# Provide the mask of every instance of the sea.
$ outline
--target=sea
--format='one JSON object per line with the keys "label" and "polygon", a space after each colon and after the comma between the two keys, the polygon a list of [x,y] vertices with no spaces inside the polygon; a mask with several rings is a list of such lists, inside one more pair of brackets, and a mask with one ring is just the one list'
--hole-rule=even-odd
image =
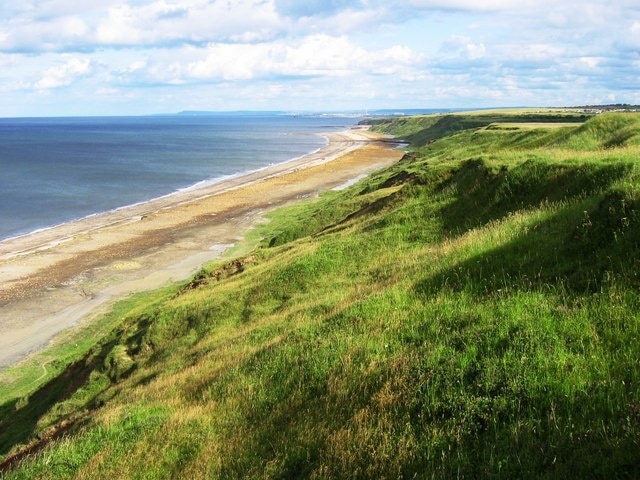
{"label": "sea", "polygon": [[0,119],[0,241],[92,215],[147,201],[185,189],[231,177],[304,156],[325,146],[328,140],[320,134],[343,130],[354,125],[359,119],[350,116],[296,115],[277,113],[238,114],[185,114],[132,117],[34,118]]}

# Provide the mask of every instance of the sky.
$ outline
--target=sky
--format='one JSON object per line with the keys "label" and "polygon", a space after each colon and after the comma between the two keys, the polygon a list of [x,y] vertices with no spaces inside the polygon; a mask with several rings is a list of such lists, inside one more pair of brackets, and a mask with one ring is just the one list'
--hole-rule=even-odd
{"label": "sky", "polygon": [[609,103],[640,104],[640,2],[636,0],[112,0],[2,0],[0,6],[0,117],[92,115],[136,115],[198,110],[366,111],[376,109],[568,106]]}

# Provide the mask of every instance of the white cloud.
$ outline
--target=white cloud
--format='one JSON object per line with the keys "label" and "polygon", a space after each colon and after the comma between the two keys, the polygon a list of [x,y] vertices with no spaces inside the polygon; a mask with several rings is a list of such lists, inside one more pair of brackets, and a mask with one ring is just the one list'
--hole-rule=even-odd
{"label": "white cloud", "polygon": [[485,0],[481,1],[475,0],[410,0],[398,3],[404,3],[414,7],[426,9],[460,10],[481,12],[504,11],[521,10],[525,8],[538,7],[552,2],[549,0]]}
{"label": "white cloud", "polygon": [[[206,47],[206,57],[189,62],[183,69],[183,76],[203,80],[244,80],[277,77],[285,77],[296,78],[322,76],[327,77],[343,77],[359,73],[392,74],[411,66],[421,57],[407,47],[397,46],[378,51],[369,51],[353,43],[343,36],[312,35],[294,43],[282,41],[260,44],[216,44]],[[188,57],[196,52],[192,49]]]}
{"label": "white cloud", "polygon": [[349,8],[334,12],[330,17],[324,11],[317,15],[296,17],[287,19],[290,30],[300,35],[313,33],[340,34],[348,34],[361,29],[370,28],[375,28],[377,32],[384,28],[385,23],[394,21],[394,14],[385,6],[369,6],[366,8]]}
{"label": "white cloud", "polygon": [[469,37],[457,35],[452,35],[442,44],[438,53],[438,60],[436,63],[442,67],[447,68],[462,69],[469,68],[471,64],[475,65],[482,59],[486,57],[487,49],[484,43],[480,42],[475,42]]}
{"label": "white cloud", "polygon": [[484,44],[480,43],[478,44],[472,43],[468,43],[466,46],[467,57],[472,60],[480,59],[484,57],[486,52],[486,48]]}
{"label": "white cloud", "polygon": [[105,96],[109,96],[120,95],[122,92],[120,90],[113,88],[100,88],[94,92],[96,95]]}
{"label": "white cloud", "polygon": [[4,29],[0,34],[0,51],[25,51],[23,52],[57,50],[61,45],[76,46],[84,45],[91,30],[89,26],[79,15],[57,17],[46,21],[35,21],[19,20]]}
{"label": "white cloud", "polygon": [[562,62],[563,59],[570,54],[564,45],[557,45],[549,43],[533,43],[525,45],[517,44],[508,44],[497,47],[500,57],[507,62],[539,66],[550,65]]}
{"label": "white cloud", "polygon": [[601,59],[596,57],[582,57],[578,59],[582,64],[591,69],[597,68],[600,65]]}
{"label": "white cloud", "polygon": [[86,58],[81,58],[73,57],[68,59],[64,64],[52,67],[46,70],[41,79],[35,84],[35,88],[43,90],[69,86],[78,78],[88,74],[91,69],[91,61]]}
{"label": "white cloud", "polygon": [[121,5],[109,9],[107,19],[101,22],[98,26],[96,34],[97,43],[111,45],[131,45],[141,43],[143,37],[143,33],[136,25],[141,19],[136,16],[133,9],[127,5]]}
{"label": "white cloud", "polygon": [[118,5],[109,9],[106,16],[98,22],[96,39],[99,44],[117,46],[135,46],[214,42],[225,41],[261,41],[271,38],[283,30],[285,24],[278,16],[271,2],[252,0],[237,0],[232,3],[219,0],[211,2],[198,0],[191,0],[178,3],[169,3],[162,0],[137,6],[126,4]]}
{"label": "white cloud", "polygon": [[98,2],[78,2],[74,0],[41,0],[10,9],[4,14],[0,14],[0,50],[32,52],[55,51],[65,52],[76,51],[91,51],[106,47],[146,46],[153,47],[160,45],[225,41],[262,41],[282,34],[289,25],[276,11],[272,1],[254,0],[213,0],[106,0]]}
{"label": "white cloud", "polygon": [[6,13],[12,17],[17,16],[27,16],[33,19],[50,19],[62,16],[75,15],[88,15],[94,12],[102,10],[114,4],[122,3],[122,0],[102,0],[99,2],[79,2],[75,0],[24,0],[19,2],[6,2],[11,11]]}
{"label": "white cloud", "polygon": [[634,21],[630,28],[630,34],[629,39],[630,37],[631,42],[638,46],[640,46],[640,21]]}
{"label": "white cloud", "polygon": [[165,112],[172,101],[178,111],[184,102],[197,103],[201,97],[231,108],[250,108],[253,101],[273,109],[289,102],[323,106],[330,91],[338,107],[368,97],[410,106],[429,101],[432,106],[468,102],[476,106],[497,101],[524,104],[532,101],[550,103],[573,97],[605,98],[612,92],[623,102],[637,98],[638,52],[640,48],[640,10],[636,0],[560,0],[277,0],[107,0],[84,2],[73,0],[27,0],[0,4],[0,92],[14,92],[16,99],[5,93],[0,101],[18,105],[43,96],[28,94],[73,85],[47,97],[53,106],[57,100],[63,111],[74,96],[89,107],[97,91],[103,106],[115,91],[113,103],[124,107],[131,98],[130,108],[151,109],[162,103]]}

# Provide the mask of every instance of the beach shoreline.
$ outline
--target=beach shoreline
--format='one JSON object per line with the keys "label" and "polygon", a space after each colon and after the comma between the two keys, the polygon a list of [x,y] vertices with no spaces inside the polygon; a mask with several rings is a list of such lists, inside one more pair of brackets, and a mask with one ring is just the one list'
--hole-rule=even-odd
{"label": "beach shoreline", "polygon": [[[251,182],[264,180],[274,175],[280,175],[292,168],[304,167],[329,161],[358,147],[362,142],[367,140],[352,138],[349,130],[338,132],[317,134],[327,139],[327,144],[304,155],[254,170],[247,171],[208,180],[204,180],[192,185],[161,196],[102,212],[98,212],[58,224],[37,229],[31,232],[0,239],[0,260],[30,252],[34,249],[48,247],[48,237],[63,241],[59,232],[64,231],[73,234],[84,233],[94,228],[102,228],[125,221],[136,221],[135,217],[163,208],[170,208],[181,203],[195,201],[210,195],[214,195],[230,188],[239,188]],[[23,250],[19,249],[22,244],[29,246]],[[342,148],[337,148],[344,143],[349,145]]]}
{"label": "beach shoreline", "polygon": [[326,146],[308,155],[258,170],[183,190],[145,202],[99,214],[0,242],[0,369],[10,365],[45,346],[56,334],[100,314],[116,300],[136,292],[158,288],[169,283],[186,279],[208,261],[215,260],[230,245],[237,243],[248,229],[263,217],[266,212],[301,198],[342,185],[396,161],[402,156],[402,151],[390,148],[381,138],[362,129],[325,134],[329,140]]}

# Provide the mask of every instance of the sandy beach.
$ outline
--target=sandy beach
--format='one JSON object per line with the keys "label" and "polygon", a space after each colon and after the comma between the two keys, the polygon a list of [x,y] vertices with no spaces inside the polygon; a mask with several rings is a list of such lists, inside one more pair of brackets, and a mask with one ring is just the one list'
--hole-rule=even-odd
{"label": "sandy beach", "polygon": [[304,157],[258,171],[135,205],[0,242],[0,368],[10,365],[43,347],[63,330],[98,317],[116,300],[132,293],[151,289],[188,278],[205,262],[216,259],[230,246],[241,240],[244,233],[270,210],[296,200],[314,195],[321,191],[343,186],[362,176],[399,160],[403,153],[365,130],[355,129],[327,135],[329,142],[325,148]]}

